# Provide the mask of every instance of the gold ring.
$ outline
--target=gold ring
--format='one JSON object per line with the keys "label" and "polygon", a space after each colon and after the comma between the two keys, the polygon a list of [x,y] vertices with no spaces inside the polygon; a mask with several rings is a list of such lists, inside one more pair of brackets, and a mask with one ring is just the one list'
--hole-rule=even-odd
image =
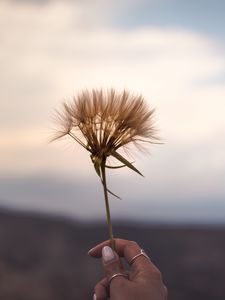
{"label": "gold ring", "polygon": [[117,273],[113,274],[108,280],[109,285],[113,279],[119,276],[122,276],[128,278],[128,274],[124,273]]}
{"label": "gold ring", "polygon": [[150,260],[149,256],[147,255],[143,249],[141,249],[140,253],[136,255],[130,260],[129,264],[131,265],[135,259],[136,259],[141,256],[143,256],[149,260]]}

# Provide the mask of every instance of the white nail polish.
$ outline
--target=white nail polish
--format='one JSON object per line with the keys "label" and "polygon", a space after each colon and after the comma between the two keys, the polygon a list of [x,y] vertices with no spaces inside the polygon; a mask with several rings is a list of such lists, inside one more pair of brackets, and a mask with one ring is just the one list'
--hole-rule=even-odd
{"label": "white nail polish", "polygon": [[96,294],[93,295],[93,300],[97,300]]}
{"label": "white nail polish", "polygon": [[109,246],[105,246],[104,248],[103,246],[102,252],[102,256],[105,263],[107,263],[115,259],[115,256],[113,251]]}

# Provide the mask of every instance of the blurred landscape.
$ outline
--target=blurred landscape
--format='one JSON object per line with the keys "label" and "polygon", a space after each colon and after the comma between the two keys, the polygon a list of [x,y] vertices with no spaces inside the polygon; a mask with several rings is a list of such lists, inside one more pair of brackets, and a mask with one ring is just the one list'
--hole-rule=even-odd
{"label": "blurred landscape", "polygon": [[[87,256],[87,251],[100,241],[107,239],[107,229],[104,223],[78,223],[74,220],[45,215],[31,214],[13,211],[1,210],[0,215],[0,300],[57,300],[92,299],[94,284],[103,277],[99,261],[95,261]],[[149,254],[154,262],[160,269],[169,291],[169,299],[178,300],[213,300],[225,300],[225,287],[224,283],[225,275],[225,227],[214,226],[174,225],[147,224],[147,223],[114,222],[114,230],[116,236],[137,241]]]}
{"label": "blurred landscape", "polygon": [[143,95],[148,106],[156,109],[156,127],[164,145],[149,147],[150,155],[145,155],[133,149],[130,158],[145,176],[145,180],[123,168],[118,174],[109,172],[109,187],[125,200],[110,202],[115,236],[138,241],[161,271],[171,300],[225,300],[225,139],[221,138],[225,131],[225,17],[225,1],[164,0],[160,1],[136,0],[106,1],[60,0],[0,0],[0,93],[0,300],[81,300],[92,299],[94,284],[104,276],[99,262],[87,256],[87,251],[99,242],[108,238],[106,224],[102,218],[105,214],[102,188],[87,153],[71,140],[48,144],[49,139],[55,128],[54,109],[60,109],[61,102],[69,100],[83,89],[101,88],[107,89],[112,87],[119,91],[127,89],[133,93]]}

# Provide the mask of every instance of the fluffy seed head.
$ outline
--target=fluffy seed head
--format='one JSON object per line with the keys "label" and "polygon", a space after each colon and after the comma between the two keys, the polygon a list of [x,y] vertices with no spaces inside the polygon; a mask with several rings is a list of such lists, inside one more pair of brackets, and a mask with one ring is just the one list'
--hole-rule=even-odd
{"label": "fluffy seed head", "polygon": [[110,214],[108,198],[108,192],[119,199],[119,197],[113,193],[107,188],[105,167],[107,167],[106,162],[107,158],[111,156],[122,162],[123,166],[109,167],[116,168],[126,166],[141,175],[139,171],[116,150],[128,144],[133,143],[138,146],[144,142],[156,143],[157,139],[155,132],[153,119],[154,115],[154,109],[149,109],[146,105],[141,95],[133,95],[126,91],[119,93],[112,89],[107,91],[99,90],[83,91],[69,103],[63,103],[63,110],[56,113],[61,127],[54,139],[57,139],[67,135],[71,137],[89,152],[96,172],[100,178],[104,189],[108,225],[112,248],[115,249]]}
{"label": "fluffy seed head", "polygon": [[90,152],[93,160],[102,160],[115,153],[117,149],[133,142],[137,146],[144,142],[157,143],[157,138],[155,134],[154,119],[154,109],[149,109],[145,103],[142,95],[133,95],[126,91],[119,93],[112,89],[107,91],[93,89],[92,91],[85,90],[73,98],[72,102],[68,103],[63,103],[63,111],[57,112],[61,127],[55,138],[56,139],[69,135]]}

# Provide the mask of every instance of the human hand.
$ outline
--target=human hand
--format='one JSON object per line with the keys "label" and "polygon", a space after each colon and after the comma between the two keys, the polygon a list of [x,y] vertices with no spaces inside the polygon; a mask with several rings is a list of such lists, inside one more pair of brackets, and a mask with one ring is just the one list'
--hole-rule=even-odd
{"label": "human hand", "polygon": [[[102,258],[102,262],[106,275],[106,277],[96,284],[95,291],[94,300],[104,300],[108,299],[109,295],[111,300],[167,300],[167,290],[163,283],[161,273],[153,263],[145,255],[140,255],[133,260],[132,260],[136,255],[141,253],[141,248],[136,242],[120,239],[115,239],[116,249],[117,253],[110,248],[110,241],[106,241],[92,248],[88,253],[91,256],[95,258]],[[124,257],[128,264],[130,264],[130,270],[126,273],[120,257]],[[116,273],[116,276],[112,278]]]}

